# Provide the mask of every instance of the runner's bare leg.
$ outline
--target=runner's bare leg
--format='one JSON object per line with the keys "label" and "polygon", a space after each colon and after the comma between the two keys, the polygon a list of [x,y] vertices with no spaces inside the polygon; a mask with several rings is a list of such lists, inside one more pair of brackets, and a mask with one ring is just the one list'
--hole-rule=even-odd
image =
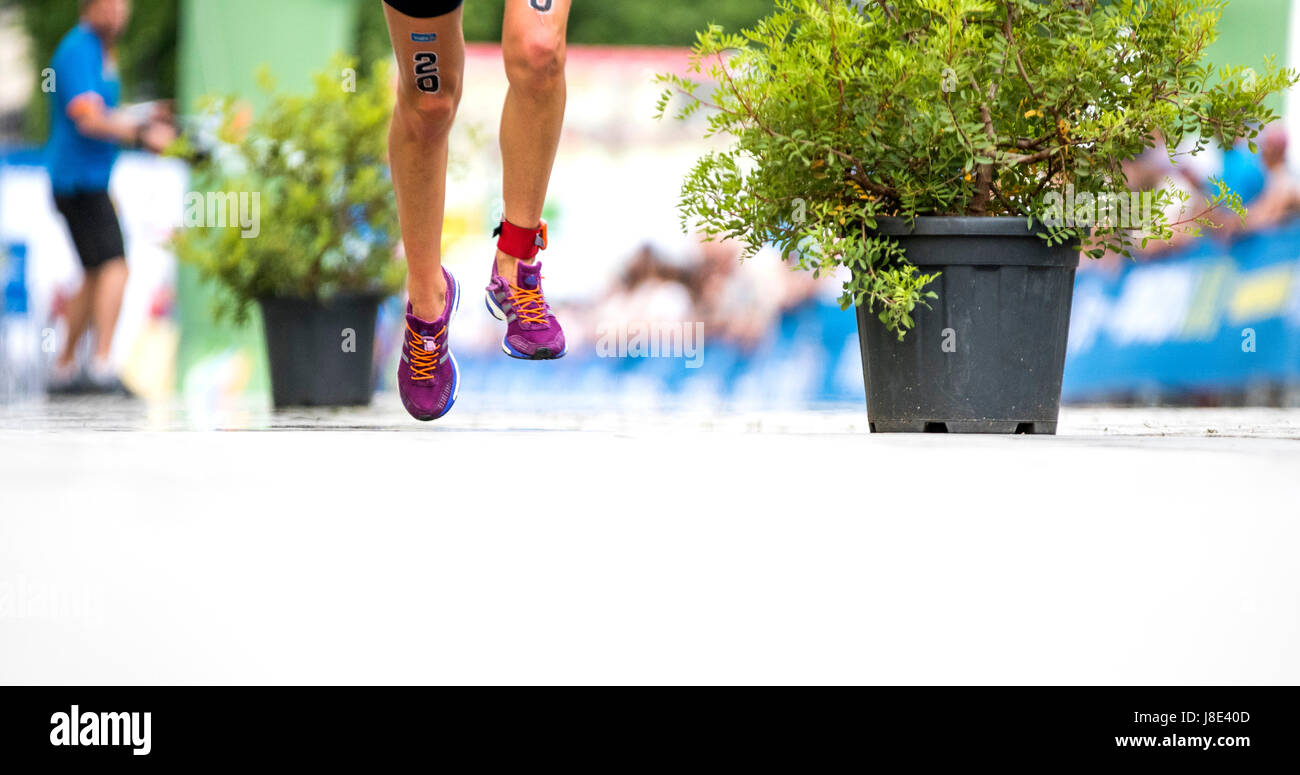
{"label": "runner's bare leg", "polygon": [[[500,132],[503,173],[504,218],[522,228],[535,228],[539,225],[562,128],[566,100],[565,63],[567,24],[571,0],[507,0],[503,27],[502,46],[509,86],[503,110]],[[497,271],[512,282],[516,277],[516,259],[497,251]]]}
{"label": "runner's bare leg", "polygon": [[447,285],[441,270],[441,242],[443,227],[449,136],[461,95],[464,63],[464,44],[461,7],[437,18],[421,19],[405,15],[384,4],[384,8],[398,67],[398,94],[389,137],[390,162],[408,268],[408,291],[414,314],[425,321],[436,320],[444,310]]}

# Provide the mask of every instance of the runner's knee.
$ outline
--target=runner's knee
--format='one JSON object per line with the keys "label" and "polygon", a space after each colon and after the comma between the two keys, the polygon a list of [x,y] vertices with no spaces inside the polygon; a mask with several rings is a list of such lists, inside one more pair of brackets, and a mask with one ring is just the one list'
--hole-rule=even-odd
{"label": "runner's knee", "polygon": [[414,136],[431,139],[445,135],[450,129],[455,117],[459,101],[459,84],[448,83],[448,79],[443,79],[437,91],[431,92],[404,89],[399,101],[398,113],[407,131]]}
{"label": "runner's knee", "polygon": [[537,28],[513,40],[507,42],[503,53],[509,82],[514,86],[532,90],[545,90],[553,88],[562,82],[565,63],[565,42],[562,34],[543,28]]}

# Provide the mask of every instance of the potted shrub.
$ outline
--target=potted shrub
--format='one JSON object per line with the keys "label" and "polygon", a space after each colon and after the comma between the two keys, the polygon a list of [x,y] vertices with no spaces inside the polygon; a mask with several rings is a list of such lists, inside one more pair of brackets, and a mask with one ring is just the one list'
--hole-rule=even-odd
{"label": "potted shrub", "polygon": [[1239,199],[1221,186],[1179,215],[1170,191],[1147,192],[1147,199],[1131,200],[1121,164],[1153,146],[1162,135],[1171,150],[1187,139],[1197,152],[1209,141],[1230,145],[1277,117],[1263,100],[1297,80],[1289,71],[1212,68],[1201,61],[1223,4],[1214,0],[917,0],[779,0],[773,13],[739,35],[713,26],[699,35],[690,68],[710,85],[668,74],[659,113],[684,94],[680,118],[705,110],[710,134],[730,137],[730,145],[702,157],[684,182],[680,206],[684,222],[711,237],[742,239],[751,253],[774,244],[801,267],[820,273],[844,266],[850,273],[840,304],[856,307],[872,431],[1055,432],[1074,274],[1080,251],[1096,256],[1109,249],[1127,256],[1137,241],[1170,238],[1173,227],[1196,229],[1220,206],[1241,212]]}
{"label": "potted shrub", "polygon": [[310,96],[276,94],[268,77],[263,80],[270,102],[256,117],[233,99],[208,99],[201,118],[172,150],[192,163],[191,193],[186,197],[184,225],[174,242],[179,260],[195,265],[203,278],[216,282],[222,291],[217,314],[243,322],[255,302],[262,313],[275,406],[368,404],[373,392],[372,369],[376,316],[380,300],[400,289],[404,271],[393,255],[400,235],[387,164],[387,129],[394,96],[389,67],[379,62],[368,77],[355,78],[354,63],[340,58],[328,72],[317,75]]}

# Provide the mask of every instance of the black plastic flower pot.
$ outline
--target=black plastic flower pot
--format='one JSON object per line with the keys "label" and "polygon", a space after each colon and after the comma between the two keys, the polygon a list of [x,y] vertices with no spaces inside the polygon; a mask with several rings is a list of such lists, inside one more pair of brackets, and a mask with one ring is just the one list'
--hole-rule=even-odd
{"label": "black plastic flower pot", "polygon": [[1079,255],[1071,243],[1050,246],[1020,217],[918,217],[913,223],[891,218],[877,218],[879,233],[897,238],[907,257],[923,274],[942,273],[928,288],[939,295],[913,312],[914,324],[902,341],[863,306],[857,312],[870,426],[871,432],[1056,433],[1073,289]]}
{"label": "black plastic flower pot", "polygon": [[326,302],[296,298],[266,298],[259,300],[264,324],[274,405],[277,409],[302,406],[356,406],[369,404],[374,391],[372,370],[377,313],[381,297],[374,295],[339,295]]}

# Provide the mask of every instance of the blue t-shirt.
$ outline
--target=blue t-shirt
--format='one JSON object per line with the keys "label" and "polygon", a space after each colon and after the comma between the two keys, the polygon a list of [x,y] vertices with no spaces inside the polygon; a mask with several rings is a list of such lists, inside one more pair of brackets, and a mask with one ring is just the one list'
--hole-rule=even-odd
{"label": "blue t-shirt", "polygon": [[59,194],[106,190],[119,149],[115,143],[85,136],[78,132],[75,123],[68,114],[68,105],[83,95],[96,94],[106,108],[116,108],[119,100],[120,86],[115,64],[106,57],[102,43],[88,26],[80,24],[63,37],[50,62],[54,73],[54,88],[51,95],[51,132],[46,151],[48,169],[54,191]]}
{"label": "blue t-shirt", "polygon": [[1250,152],[1246,143],[1240,143],[1224,153],[1222,178],[1227,187],[1241,196],[1243,204],[1249,205],[1264,189],[1267,183],[1267,176],[1263,165],[1257,154]]}

